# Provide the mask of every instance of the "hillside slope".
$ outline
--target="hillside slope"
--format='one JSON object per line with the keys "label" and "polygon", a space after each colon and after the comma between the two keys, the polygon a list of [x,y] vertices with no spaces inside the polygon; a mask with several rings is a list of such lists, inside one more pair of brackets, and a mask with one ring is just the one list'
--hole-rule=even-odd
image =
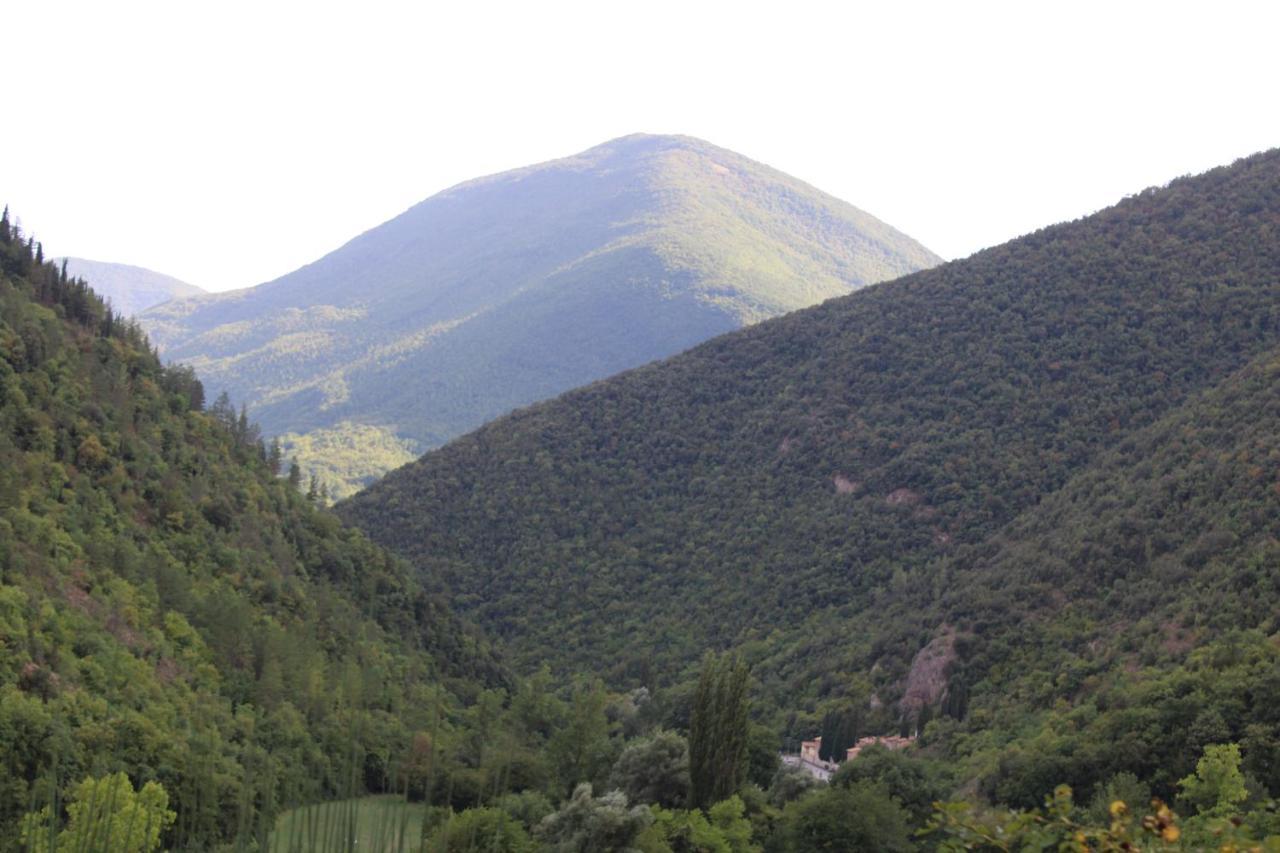
{"label": "hillside slope", "polygon": [[30,246],[0,220],[0,851],[23,849],[16,824],[23,814],[56,797],[50,779],[66,789],[86,776],[125,770],[133,781],[160,781],[180,819],[165,839],[166,849],[204,849],[263,830],[281,805],[349,792],[353,756],[362,756],[361,786],[370,790],[393,783],[387,757],[406,750],[435,707],[453,708],[485,687],[509,684],[509,676],[481,637],[414,582],[405,565],[313,505],[273,471],[254,429],[227,410],[202,411],[203,389],[188,368],[164,368],[137,327],[120,320],[85,284],[34,260]]}
{"label": "hillside slope", "polygon": [[[1280,349],[1272,349],[1149,426],[1136,431],[986,542],[963,550],[926,581],[927,596],[882,596],[881,624],[938,631],[918,614],[933,612],[966,638],[948,686],[975,697],[963,735],[974,740],[955,752],[981,753],[994,747],[999,760],[986,770],[986,791],[995,801],[1035,805],[1047,778],[1056,778],[1083,792],[1121,772],[1135,773],[1169,797],[1209,743],[1241,743],[1248,773],[1272,796],[1280,794],[1280,548]],[[1023,737],[1005,745],[1009,727],[993,721],[1020,721]]]}
{"label": "hillside slope", "polygon": [[[191,364],[213,391],[224,389],[248,404],[269,434],[283,434],[343,492],[504,412],[684,349],[726,331],[934,264],[940,260],[911,239],[855,208],[759,163],[692,138],[638,135],[612,141],[569,158],[472,181],[440,193],[305,268],[253,289],[164,305],[147,313],[142,321],[167,358]],[[370,466],[341,468],[324,460],[350,465],[364,447],[376,448]]]}
{"label": "hillside slope", "polygon": [[64,259],[55,259],[55,263],[60,264],[65,260],[69,276],[85,280],[98,295],[108,300],[116,312],[126,317],[136,316],[145,310],[172,300],[196,296],[206,293],[202,289],[173,277],[137,266],[69,257]]}
{"label": "hillside slope", "polygon": [[[933,642],[954,643],[962,618],[979,625],[977,614],[947,603],[977,582],[945,580],[980,548],[989,547],[1020,518],[1152,424],[1280,346],[1280,155],[1274,151],[1128,199],[1088,219],[1049,228],[974,256],[716,339],[689,352],[516,413],[422,458],[339,507],[339,512],[453,590],[455,601],[503,637],[519,661],[609,670],[620,683],[649,670],[676,676],[708,646],[746,645],[761,662],[778,704],[813,702],[867,680],[882,700],[902,697],[916,653]],[[1174,513],[1150,523],[1175,540],[1199,527]],[[1025,591],[1002,572],[988,581],[1005,603]],[[1081,548],[1108,529],[1082,526],[1075,535]],[[1103,600],[1098,584],[1083,584],[1070,592]],[[935,683],[924,704],[942,701]],[[1061,558],[1069,542],[1047,548]]]}

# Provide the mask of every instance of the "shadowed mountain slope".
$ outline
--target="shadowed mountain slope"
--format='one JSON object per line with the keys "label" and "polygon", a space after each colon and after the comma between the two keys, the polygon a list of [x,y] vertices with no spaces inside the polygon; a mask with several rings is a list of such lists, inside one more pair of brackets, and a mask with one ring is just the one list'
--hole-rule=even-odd
{"label": "shadowed mountain slope", "polygon": [[[1047,522],[1026,514],[1118,453],[1164,418],[1280,347],[1280,153],[1270,152],[1132,197],[1088,219],[1049,228],[977,255],[713,340],[691,351],[518,412],[401,468],[339,509],[377,540],[409,556],[483,623],[507,638],[517,660],[611,670],[620,681],[646,671],[677,673],[709,646],[743,645],[768,664],[761,677],[790,703],[840,692],[857,675],[890,700],[908,693],[915,654],[933,641],[978,630],[987,605],[1009,614],[1009,597],[1046,595],[1065,555],[1107,532],[1110,517],[1044,548],[1060,558],[1036,563],[1043,577],[999,572],[983,582],[964,573],[990,568],[980,549],[1025,539]],[[1145,524],[1153,556],[1195,531],[1213,548],[1213,525],[1172,512]],[[1057,595],[1100,601],[1122,566],[1112,564],[1098,579]],[[935,681],[920,703],[939,702],[947,683]],[[1025,545],[1005,544],[1007,566]],[[1149,588],[1144,569],[1125,583]]]}

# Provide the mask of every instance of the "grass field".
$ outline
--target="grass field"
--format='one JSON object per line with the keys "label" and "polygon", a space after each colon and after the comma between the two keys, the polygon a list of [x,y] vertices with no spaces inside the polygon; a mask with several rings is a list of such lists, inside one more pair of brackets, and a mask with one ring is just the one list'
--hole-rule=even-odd
{"label": "grass field", "polygon": [[423,804],[408,803],[401,796],[381,795],[311,805],[285,812],[278,820],[268,849],[273,853],[291,853],[295,851],[319,851],[323,853],[337,853],[341,851],[371,851],[375,853],[419,853],[424,849],[420,841],[424,814]]}

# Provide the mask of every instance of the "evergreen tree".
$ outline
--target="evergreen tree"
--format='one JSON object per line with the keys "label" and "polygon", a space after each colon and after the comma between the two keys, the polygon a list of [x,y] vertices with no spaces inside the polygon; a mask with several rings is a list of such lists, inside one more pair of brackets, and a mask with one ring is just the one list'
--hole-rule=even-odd
{"label": "evergreen tree", "polygon": [[282,448],[278,437],[272,438],[267,457],[267,461],[273,475],[277,476],[281,473],[282,463]]}
{"label": "evergreen tree", "polygon": [[967,710],[969,695],[969,689],[965,672],[961,671],[952,675],[949,680],[942,707],[942,714],[958,720],[964,720]]}
{"label": "evergreen tree", "polygon": [[300,466],[297,460],[293,459],[290,464],[288,476],[288,483],[294,491],[301,491],[302,474]]}
{"label": "evergreen tree", "polygon": [[224,389],[215,400],[210,410],[210,414],[220,423],[229,429],[234,431],[236,424],[235,413],[228,393]]}
{"label": "evergreen tree", "polygon": [[717,657],[709,654],[704,660],[691,714],[689,747],[692,806],[704,809],[733,795],[741,785],[746,771],[749,702],[747,694],[749,669],[737,654]]}

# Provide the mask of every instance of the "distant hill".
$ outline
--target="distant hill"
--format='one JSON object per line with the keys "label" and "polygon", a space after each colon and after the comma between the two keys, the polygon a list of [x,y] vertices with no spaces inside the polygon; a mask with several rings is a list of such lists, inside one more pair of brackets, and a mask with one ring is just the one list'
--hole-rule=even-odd
{"label": "distant hill", "polygon": [[971,774],[996,801],[1034,806],[1055,782],[1069,782],[1085,795],[1115,772],[1135,772],[1168,798],[1206,744],[1240,741],[1253,772],[1280,794],[1273,745],[1280,742],[1276,520],[1280,519],[1280,371],[1280,150],[1135,195],[1087,219],[1048,228],[969,258],[766,322],[498,420],[403,468],[338,507],[340,514],[413,562],[507,644],[519,664],[605,672],[618,684],[684,679],[707,647],[739,647],[753,661],[768,707],[791,737],[813,736],[812,713],[837,707],[858,727],[889,707],[904,731],[927,727],[931,748]]}
{"label": "distant hill", "polygon": [[[256,288],[155,307],[141,318],[167,358],[193,365],[208,385],[246,403],[268,433],[281,435],[342,494],[412,457],[512,409],[677,352],[720,333],[938,263],[940,259],[908,237],[864,212],[766,166],[694,138],[636,135],[609,142],[575,156],[462,184],[436,195],[297,272]],[[313,448],[372,447],[371,454],[314,453]]]}
{"label": "distant hill", "polygon": [[[99,295],[109,300],[116,311],[125,316],[134,316],[148,309],[174,299],[180,299],[207,293],[203,289],[170,276],[136,266],[66,257],[68,275],[86,280]],[[54,261],[59,264],[65,259]]]}

